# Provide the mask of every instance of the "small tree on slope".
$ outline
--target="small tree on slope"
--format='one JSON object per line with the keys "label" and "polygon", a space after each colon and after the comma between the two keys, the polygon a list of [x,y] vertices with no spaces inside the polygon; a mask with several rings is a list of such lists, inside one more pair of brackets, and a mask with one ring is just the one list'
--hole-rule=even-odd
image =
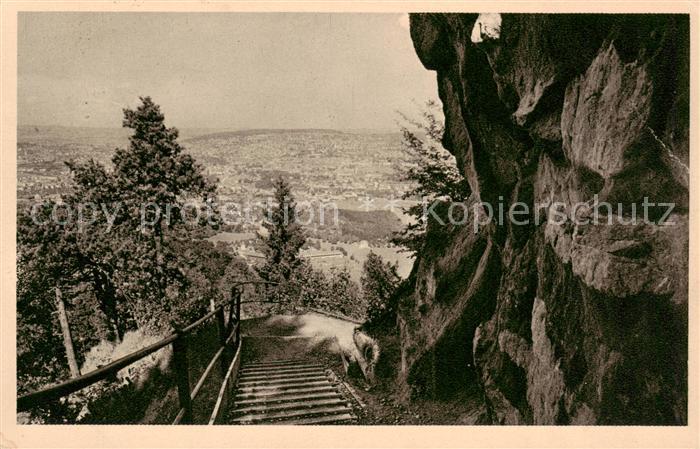
{"label": "small tree on slope", "polygon": [[400,278],[397,272],[397,265],[386,262],[378,255],[373,252],[370,252],[363,266],[363,272],[361,278],[361,283],[365,302],[367,305],[367,320],[371,322],[385,319],[389,320],[396,315],[396,305],[394,302],[394,295],[400,282]]}

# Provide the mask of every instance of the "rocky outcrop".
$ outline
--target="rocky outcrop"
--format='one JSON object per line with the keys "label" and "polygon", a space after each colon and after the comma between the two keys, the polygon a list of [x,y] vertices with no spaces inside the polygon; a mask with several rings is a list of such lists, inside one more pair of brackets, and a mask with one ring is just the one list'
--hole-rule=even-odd
{"label": "rocky outcrop", "polygon": [[[411,34],[417,54],[426,68],[436,71],[446,120],[444,144],[454,155],[473,192],[466,210],[487,213],[484,202],[505,211],[505,221],[473,226],[479,216],[472,213],[466,225],[431,225],[428,241],[414,269],[415,291],[401,302],[399,318],[402,346],[402,379],[415,392],[441,397],[478,384],[491,423],[514,424],[682,424],[687,422],[687,338],[689,95],[689,18],[682,15],[537,15],[415,14],[411,16]],[[527,223],[508,221],[508,209],[519,202],[528,208]]]}

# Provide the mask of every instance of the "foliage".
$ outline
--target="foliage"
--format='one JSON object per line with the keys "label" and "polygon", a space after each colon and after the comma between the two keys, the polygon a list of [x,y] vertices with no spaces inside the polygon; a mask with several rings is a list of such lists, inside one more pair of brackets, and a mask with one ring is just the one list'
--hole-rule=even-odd
{"label": "foliage", "polygon": [[[185,212],[187,201],[196,198],[205,203],[212,203],[215,187],[205,179],[202,167],[177,143],[178,129],[166,127],[159,107],[148,97],[144,97],[136,110],[124,109],[123,126],[133,130],[127,149],[117,149],[112,160],[113,169],[110,173],[103,167],[92,161],[85,164],[68,163],[73,176],[74,191],[69,201],[113,206],[113,223],[109,226],[107,214],[99,214],[100,220],[92,225],[98,231],[87,238],[82,252],[99,265],[100,281],[95,287],[108,316],[119,322],[120,315],[139,327],[149,327],[156,334],[172,324],[181,325],[202,310],[192,303],[193,296],[185,294],[193,279],[187,277],[186,257],[182,257],[182,243],[191,240],[191,229],[185,226],[188,217]],[[116,304],[126,302],[126,307],[119,308]]]}
{"label": "foliage", "polygon": [[[101,403],[106,401],[114,403],[116,399],[130,393],[135,395],[143,392],[143,388],[152,378],[155,371],[166,372],[172,355],[172,347],[168,346],[118,371],[115,377],[91,385],[69,396],[68,403],[80,408],[80,412],[76,418],[77,421],[94,420],[96,413],[99,417]],[[121,341],[117,343],[103,340],[91,348],[85,355],[85,360],[81,368],[81,372],[89,372],[136,351],[144,347],[158,342],[164,336],[160,335],[149,335],[140,330],[134,330],[126,333]],[[129,403],[134,404],[132,399]]]}
{"label": "foliage", "polygon": [[[207,309],[211,299],[218,300],[235,279],[245,275],[241,263],[229,249],[200,239],[202,225],[216,227],[218,223],[189,219],[187,205],[194,204],[194,209],[215,210],[215,186],[204,177],[202,167],[177,143],[178,129],[166,127],[161,109],[147,96],[135,110],[125,109],[123,126],[133,130],[128,148],[115,150],[111,170],[92,160],[84,163],[66,162],[72,174],[72,190],[59,201],[50,200],[18,211],[17,248],[17,329],[18,391],[24,392],[64,378],[67,374],[61,336],[55,315],[55,290],[61,289],[79,357],[102,340],[119,343],[127,332],[136,329],[150,335],[161,335],[198,317]],[[75,212],[82,210],[82,220]]]}
{"label": "foliage", "polygon": [[275,190],[275,202],[269,212],[268,219],[264,224],[267,231],[267,236],[259,236],[266,258],[265,264],[258,269],[259,276],[267,281],[279,283],[274,287],[268,288],[265,295],[274,305],[272,312],[288,311],[297,308],[319,308],[353,317],[364,317],[364,311],[358,285],[352,280],[348,269],[334,269],[328,274],[313,268],[309,262],[300,257],[300,250],[306,243],[306,237],[301,227],[297,222],[296,204],[288,183],[281,177],[274,182]]}
{"label": "foliage", "polygon": [[331,311],[336,311],[343,315],[360,320],[364,320],[366,316],[366,312],[367,308],[364,297],[360,294],[360,287],[351,277],[348,269],[345,267],[341,269],[332,268],[329,277],[329,287],[328,289],[330,298]]}
{"label": "foliage", "polygon": [[361,282],[364,300],[367,306],[367,318],[369,322],[380,320],[390,319],[396,315],[397,307],[395,295],[400,283],[400,278],[397,272],[397,265],[388,262],[384,262],[382,258],[374,252],[370,252],[363,266],[363,272],[361,278]]}
{"label": "foliage", "polygon": [[322,271],[314,269],[309,262],[305,260],[301,260],[299,266],[289,284],[287,295],[292,296],[289,301],[296,303],[303,307],[317,307],[326,300],[328,280]]}
{"label": "foliage", "polygon": [[360,294],[359,284],[352,280],[349,270],[345,267],[341,268],[333,267],[328,274],[314,269],[307,263],[307,268],[303,279],[304,305],[324,310],[360,320],[365,319],[366,308],[363,298]]}
{"label": "foliage", "polygon": [[306,240],[303,230],[297,220],[296,204],[289,185],[281,176],[274,183],[274,204],[269,205],[267,217],[263,224],[267,232],[267,236],[259,235],[259,239],[266,258],[264,264],[257,269],[258,273],[263,280],[280,284],[277,288],[270,288],[271,300],[278,303],[294,301],[299,294],[301,286],[300,281],[304,269],[299,253]]}
{"label": "foliage", "polygon": [[[46,224],[41,226],[36,225],[27,211],[18,210],[17,233],[17,353],[18,391],[25,392],[64,377],[68,373],[62,340],[55,314],[56,306],[56,289],[70,288],[75,286],[76,280],[74,274],[79,270],[78,257],[75,251],[75,233],[64,231],[61,226],[51,219],[52,203],[47,203],[35,208],[35,219]],[[58,219],[64,218],[57,214]]]}
{"label": "foliage", "polygon": [[395,235],[391,242],[406,247],[409,251],[419,252],[424,242],[427,223],[424,214],[424,204],[431,205],[434,201],[459,202],[466,200],[470,193],[469,185],[458,170],[454,156],[442,146],[442,138],[444,131],[444,125],[436,116],[437,105],[431,101],[427,101],[420,120],[414,120],[401,113],[404,123],[401,127],[402,137],[402,148],[406,157],[401,166],[397,168],[400,179],[411,183],[413,187],[403,193],[402,199],[419,199],[423,202],[412,205],[403,211],[414,219],[402,230]]}

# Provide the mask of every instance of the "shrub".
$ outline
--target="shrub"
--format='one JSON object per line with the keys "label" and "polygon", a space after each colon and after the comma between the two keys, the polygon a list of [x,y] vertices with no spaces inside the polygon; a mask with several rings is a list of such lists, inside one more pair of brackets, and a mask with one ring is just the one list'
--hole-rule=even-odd
{"label": "shrub", "polygon": [[367,318],[369,321],[384,320],[392,320],[396,315],[396,304],[395,293],[400,281],[397,271],[397,265],[386,262],[378,255],[371,251],[370,252],[364,264],[361,279],[363,294],[367,307]]}

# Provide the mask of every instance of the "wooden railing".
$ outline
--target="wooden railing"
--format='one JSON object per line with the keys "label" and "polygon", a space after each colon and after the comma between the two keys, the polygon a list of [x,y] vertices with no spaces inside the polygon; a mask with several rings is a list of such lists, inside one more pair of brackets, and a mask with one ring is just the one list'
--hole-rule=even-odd
{"label": "wooden railing", "polygon": [[[190,388],[187,349],[188,335],[191,331],[184,329],[176,334],[177,338],[173,342],[173,368],[176,378],[180,408],[172,424],[193,424],[192,404],[214,367],[219,361],[223,382],[208,424],[214,424],[222,408],[221,404],[225,399],[231,373],[236,368],[240,358],[240,314],[241,296],[239,290],[233,289],[231,301],[215,308],[209,313],[193,324],[203,324],[213,317],[216,317],[219,341],[219,348],[210,361],[192,390]],[[229,346],[232,339],[233,358],[229,361],[226,350]],[[225,325],[224,305],[228,305],[228,326]]]}
{"label": "wooden railing", "polygon": [[[173,355],[172,364],[178,392],[179,410],[172,424],[188,424],[193,422],[192,402],[197,396],[208,377],[219,362],[223,380],[209,423],[214,424],[225,407],[228,387],[234,382],[240,360],[241,339],[240,332],[241,291],[240,286],[246,284],[272,284],[268,282],[254,281],[237,282],[232,288],[232,297],[228,300],[213,306],[211,311],[199,319],[156,343],[136,351],[94,371],[49,387],[22,395],[17,398],[17,411],[24,411],[71,394],[107,378],[114,378],[120,370],[171,344]],[[219,347],[193,388],[190,389],[189,373],[187,353],[188,336],[213,318],[217,321]]]}

